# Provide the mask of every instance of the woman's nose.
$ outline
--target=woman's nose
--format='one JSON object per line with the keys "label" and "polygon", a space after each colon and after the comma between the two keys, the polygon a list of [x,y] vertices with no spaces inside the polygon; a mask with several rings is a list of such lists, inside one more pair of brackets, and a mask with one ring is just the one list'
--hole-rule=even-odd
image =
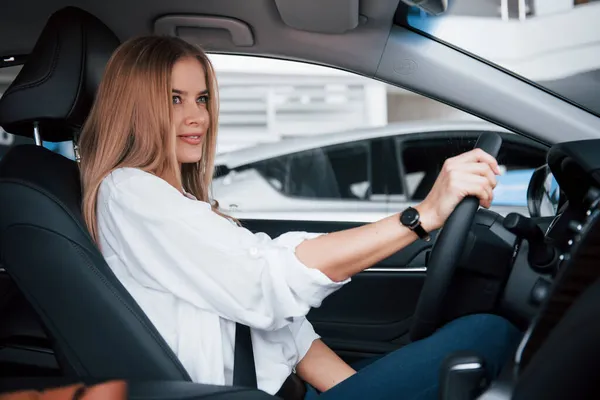
{"label": "woman's nose", "polygon": [[206,123],[208,118],[208,113],[206,109],[195,104],[192,106],[190,106],[186,114],[186,124],[191,125],[201,125]]}

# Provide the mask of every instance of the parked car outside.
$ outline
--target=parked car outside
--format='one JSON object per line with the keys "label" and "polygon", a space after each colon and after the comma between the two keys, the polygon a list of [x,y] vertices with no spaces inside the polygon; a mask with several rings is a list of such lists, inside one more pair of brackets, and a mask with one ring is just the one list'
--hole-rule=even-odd
{"label": "parked car outside", "polygon": [[362,129],[323,135],[307,135],[221,154],[216,158],[217,176],[213,184],[213,195],[223,210],[236,218],[259,219],[369,222],[399,211],[424,199],[446,159],[472,148],[480,132],[495,131],[502,135],[504,141],[498,160],[504,173],[498,179],[492,209],[503,216],[514,211],[528,216],[526,194],[529,181],[534,169],[545,163],[545,146],[487,122],[475,121],[421,121],[406,123],[395,123],[379,128]]}

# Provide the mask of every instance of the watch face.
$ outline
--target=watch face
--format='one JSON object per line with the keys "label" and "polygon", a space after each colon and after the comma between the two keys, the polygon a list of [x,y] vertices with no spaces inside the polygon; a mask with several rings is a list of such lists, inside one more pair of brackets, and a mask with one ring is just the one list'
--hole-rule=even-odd
{"label": "watch face", "polygon": [[419,214],[417,210],[413,208],[407,208],[402,214],[400,220],[403,225],[411,227],[416,224],[419,220]]}

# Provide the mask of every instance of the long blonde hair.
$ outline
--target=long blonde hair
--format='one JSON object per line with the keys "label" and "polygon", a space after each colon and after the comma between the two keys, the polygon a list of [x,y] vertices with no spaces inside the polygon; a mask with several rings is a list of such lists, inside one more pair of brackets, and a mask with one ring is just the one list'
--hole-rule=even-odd
{"label": "long blonde hair", "polygon": [[[91,112],[83,128],[79,142],[81,160],[80,167],[83,191],[82,208],[84,219],[94,240],[98,241],[97,219],[96,215],[98,190],[103,179],[116,169],[124,167],[137,168],[159,176],[171,176],[178,180],[181,187],[201,201],[210,202],[209,191],[213,175],[218,123],[218,96],[216,78],[211,62],[203,51],[179,38],[156,36],[146,36],[129,40],[121,45],[115,52],[108,63]],[[204,140],[201,161],[191,164],[185,164],[180,168],[175,156],[175,138],[172,132],[171,70],[178,60],[193,56],[200,61],[204,68],[207,87],[209,94],[208,110],[210,119],[209,128]],[[219,213],[215,202],[212,209]]]}

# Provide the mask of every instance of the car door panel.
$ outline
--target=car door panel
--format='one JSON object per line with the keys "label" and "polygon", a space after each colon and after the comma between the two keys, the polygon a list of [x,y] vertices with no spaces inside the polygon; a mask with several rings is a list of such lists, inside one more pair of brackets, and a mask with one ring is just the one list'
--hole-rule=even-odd
{"label": "car door panel", "polygon": [[430,232],[431,240],[427,242],[428,241],[419,240],[412,243],[405,247],[402,251],[398,252],[383,260],[371,269],[388,269],[399,268],[407,272],[410,270],[417,272],[424,270],[427,262],[427,257],[433,246],[437,233],[438,232]]}
{"label": "car door panel", "polygon": [[[354,276],[350,282],[324,300],[321,307],[311,310],[308,316],[318,334],[340,355],[348,360],[353,360],[372,355],[388,352],[406,343],[406,337],[426,273],[425,266],[427,254],[431,247],[431,242],[416,241],[401,251],[391,256],[369,269]],[[273,238],[289,231],[334,232],[359,226],[361,223],[309,221],[245,220],[241,223],[253,232],[265,232]]]}
{"label": "car door panel", "polygon": [[311,310],[308,317],[322,336],[341,339],[390,342],[402,336],[407,332],[425,276],[425,272],[364,272],[353,277],[352,281],[324,301],[321,307]]}

